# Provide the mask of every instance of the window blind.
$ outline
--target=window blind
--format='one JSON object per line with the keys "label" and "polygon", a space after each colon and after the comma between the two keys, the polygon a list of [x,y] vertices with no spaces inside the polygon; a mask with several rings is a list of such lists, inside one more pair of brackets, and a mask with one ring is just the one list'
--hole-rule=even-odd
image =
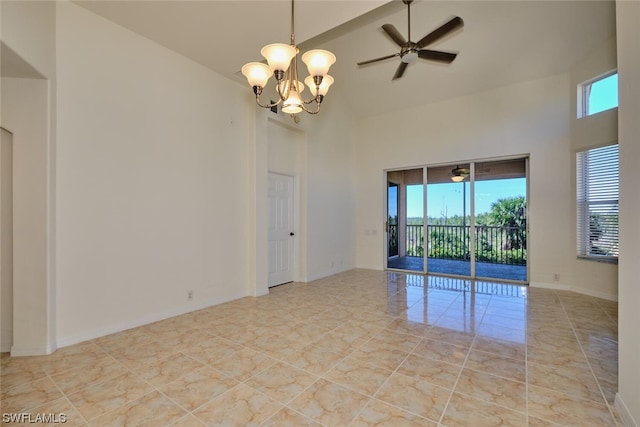
{"label": "window blind", "polygon": [[617,261],[618,256],[619,180],[619,165],[618,144],[606,146],[576,153],[577,179],[576,193],[577,199],[577,256],[601,260]]}

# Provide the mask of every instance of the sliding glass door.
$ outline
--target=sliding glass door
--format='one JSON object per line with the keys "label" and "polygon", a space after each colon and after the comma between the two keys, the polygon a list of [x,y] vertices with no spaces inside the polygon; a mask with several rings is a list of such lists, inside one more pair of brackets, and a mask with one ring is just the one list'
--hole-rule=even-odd
{"label": "sliding glass door", "polygon": [[468,178],[470,174],[470,164],[459,164],[440,167],[428,167],[427,172],[427,241],[428,253],[427,272],[463,276],[471,276],[470,205],[470,183]]}
{"label": "sliding glass door", "polygon": [[387,172],[387,218],[385,226],[386,232],[386,242],[387,268],[419,272],[424,272],[424,180],[423,168],[415,169],[400,170]]}
{"label": "sliding glass door", "polygon": [[399,184],[388,181],[387,184],[387,222],[386,226],[387,236],[387,253],[389,258],[397,257],[399,255],[398,246],[399,245],[398,238],[398,218],[399,196]]}
{"label": "sliding glass door", "polygon": [[[523,282],[527,282],[527,158],[462,163],[407,170],[387,172],[387,268],[436,274],[477,278],[498,279]],[[423,177],[426,171],[426,192]]]}
{"label": "sliding glass door", "polygon": [[475,163],[474,186],[475,264],[475,276],[479,277],[523,281],[527,281],[527,239],[526,220],[527,204],[526,159],[502,160]]}

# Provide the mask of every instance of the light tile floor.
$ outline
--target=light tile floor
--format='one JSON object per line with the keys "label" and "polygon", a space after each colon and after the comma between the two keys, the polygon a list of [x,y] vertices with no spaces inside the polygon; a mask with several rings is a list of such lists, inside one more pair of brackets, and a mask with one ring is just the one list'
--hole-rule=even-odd
{"label": "light tile floor", "polygon": [[617,424],[613,403],[617,385],[617,303],[573,293],[493,283],[364,270],[355,270],[306,284],[293,283],[271,289],[269,295],[256,298],[249,297],[61,349],[49,356],[17,358],[2,354],[1,381],[2,413],[64,414],[67,426],[166,426],[251,426],[414,426],[612,426]]}

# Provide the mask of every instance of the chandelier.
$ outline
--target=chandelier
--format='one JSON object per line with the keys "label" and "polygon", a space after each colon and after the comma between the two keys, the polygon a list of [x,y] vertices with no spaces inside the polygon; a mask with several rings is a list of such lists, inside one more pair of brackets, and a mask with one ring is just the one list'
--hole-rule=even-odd
{"label": "chandelier", "polygon": [[[268,65],[260,62],[252,62],[245,64],[242,68],[242,73],[247,79],[256,97],[256,103],[263,108],[271,108],[282,103],[282,112],[293,115],[305,111],[311,114],[317,114],[320,110],[320,106],[329,88],[335,80],[327,74],[330,67],[336,60],[335,55],[328,51],[317,49],[308,51],[302,55],[302,60],[307,66],[309,76],[305,78],[304,83],[298,80],[297,58],[299,50],[295,44],[294,27],[294,1],[291,0],[291,37],[289,45],[278,43],[270,44],[262,48],[261,53],[267,61]],[[267,83],[272,75],[276,78],[276,89],[279,99],[266,104],[261,102],[260,97]],[[305,83],[309,88],[312,98],[304,101],[301,95],[305,88]]]}

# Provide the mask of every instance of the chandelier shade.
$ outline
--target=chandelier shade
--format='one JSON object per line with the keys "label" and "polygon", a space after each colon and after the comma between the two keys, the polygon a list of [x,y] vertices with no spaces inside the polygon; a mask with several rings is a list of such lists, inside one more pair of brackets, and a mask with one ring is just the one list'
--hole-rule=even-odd
{"label": "chandelier shade", "polygon": [[270,44],[262,48],[261,54],[267,61],[272,71],[281,71],[286,72],[290,65],[292,59],[297,55],[297,50],[294,46],[278,43]]}
{"label": "chandelier shade", "polygon": [[336,59],[335,55],[328,51],[319,49],[315,49],[307,52],[302,55],[302,60],[307,66],[309,75],[313,77],[318,76],[325,76],[328,72],[329,68],[335,63]]}
{"label": "chandelier shade", "polygon": [[253,87],[265,87],[269,79],[273,74],[272,69],[268,66],[262,63],[256,62],[251,62],[243,66],[241,70],[242,74],[246,77],[249,83]]}
{"label": "chandelier shade", "polygon": [[328,91],[330,86],[334,83],[334,78],[327,74],[323,78],[322,82],[319,86],[319,91],[316,86],[314,80],[312,76],[307,77],[304,82],[309,88],[313,96],[318,96],[316,95],[324,96]]}
{"label": "chandelier shade", "polygon": [[[303,54],[301,58],[308,68],[309,76],[303,80],[309,88],[313,98],[306,100],[300,98],[305,86],[298,78],[297,58],[299,50],[295,43],[294,26],[294,1],[291,0],[291,41],[290,45],[279,43],[268,44],[262,48],[261,53],[269,65],[258,62],[251,62],[244,65],[241,70],[253,90],[256,97],[256,103],[263,108],[272,108],[282,103],[282,112],[293,115],[305,111],[311,114],[317,114],[320,110],[320,106],[330,87],[334,82],[334,78],[328,75],[329,68],[337,61],[335,55],[328,51],[320,49],[311,50]],[[261,103],[260,97],[271,77],[275,76],[278,99],[265,104]],[[315,104],[315,108],[307,108],[313,104]]]}
{"label": "chandelier shade", "polygon": [[300,97],[300,93],[295,87],[289,90],[287,99],[283,102],[282,111],[288,114],[297,114],[303,110],[303,102]]}

